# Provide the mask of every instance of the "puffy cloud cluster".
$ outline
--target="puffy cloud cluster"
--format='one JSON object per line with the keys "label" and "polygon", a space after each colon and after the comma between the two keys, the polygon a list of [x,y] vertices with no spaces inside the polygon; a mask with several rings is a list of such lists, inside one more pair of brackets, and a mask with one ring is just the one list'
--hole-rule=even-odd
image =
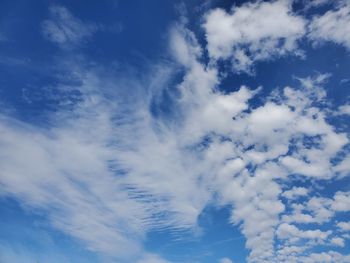
{"label": "puffy cloud cluster", "polygon": [[337,225],[338,229],[339,227],[341,231],[349,231],[350,229],[350,222],[339,222]]}
{"label": "puffy cloud cluster", "polygon": [[244,71],[249,72],[253,63],[260,60],[269,60],[273,58],[291,53],[298,53],[298,47],[297,40],[304,35],[306,23],[302,17],[293,14],[291,8],[289,1],[284,1],[262,2],[259,1],[255,3],[249,3],[236,8],[234,7],[230,13],[220,9],[214,9],[207,14],[204,25],[206,36],[208,43],[208,49],[210,56],[214,59],[232,59],[233,68],[237,71]]}
{"label": "puffy cloud cluster", "polygon": [[[321,43],[326,41],[330,41],[344,46],[349,49],[350,43],[348,38],[350,25],[350,7],[348,1],[334,1],[336,7],[334,10],[330,10],[323,14],[319,14],[313,15],[310,19],[293,11],[293,1],[285,0],[278,0],[276,1],[259,1],[246,3],[239,6],[234,6],[229,13],[224,10],[219,8],[209,11],[206,15],[203,25],[205,31],[209,56],[213,61],[222,60],[229,60],[233,66],[233,70],[237,73],[243,72],[248,73],[253,73],[255,64],[260,61],[267,61],[288,55],[304,56],[304,52],[299,47],[300,40],[304,38],[314,43]],[[314,1],[305,3],[305,9],[308,10],[326,4],[328,0]]]}
{"label": "puffy cloud cluster", "polygon": [[320,16],[315,16],[309,25],[309,36],[314,42],[318,43],[326,41],[331,41],[344,46],[350,50],[350,40],[348,36],[350,33],[350,6],[348,1],[344,1],[334,10],[329,10],[324,14]]}
{"label": "puffy cloud cluster", "polygon": [[342,115],[350,115],[350,105],[348,104],[344,105],[343,105],[339,107],[339,114]]}
{"label": "puffy cloud cluster", "polygon": [[298,197],[307,196],[308,192],[309,192],[307,188],[301,187],[293,187],[293,188],[284,192],[283,191],[283,196],[290,200],[297,199]]}
{"label": "puffy cloud cluster", "polygon": [[345,241],[349,237],[345,233],[348,229],[348,222],[341,222],[337,223],[338,230],[335,226],[326,231],[315,229],[315,224],[321,226],[325,223],[330,224],[334,223],[333,217],[338,213],[350,212],[348,203],[350,200],[348,192],[337,192],[333,198],[313,197],[303,203],[296,203],[291,206],[292,214],[282,216],[281,221],[284,222],[280,224],[276,232],[277,236],[286,241],[277,252],[280,262],[298,262],[298,258],[303,258],[307,262],[335,262],[346,262],[348,256],[337,253],[334,256],[332,251],[329,253],[324,253],[323,261],[318,259],[317,255],[312,253],[306,257],[304,251],[320,244],[338,247],[345,247]]}

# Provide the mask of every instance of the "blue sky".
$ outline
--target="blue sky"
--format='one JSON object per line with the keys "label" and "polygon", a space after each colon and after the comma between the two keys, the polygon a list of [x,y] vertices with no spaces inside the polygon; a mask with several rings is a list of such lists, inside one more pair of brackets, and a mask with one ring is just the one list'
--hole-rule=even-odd
{"label": "blue sky", "polygon": [[350,3],[346,0],[314,0],[240,1],[206,0],[173,1],[169,0],[37,1],[0,1],[0,73],[0,263],[43,262],[153,263],[334,262],[350,262],[350,131],[349,126],[350,114]]}

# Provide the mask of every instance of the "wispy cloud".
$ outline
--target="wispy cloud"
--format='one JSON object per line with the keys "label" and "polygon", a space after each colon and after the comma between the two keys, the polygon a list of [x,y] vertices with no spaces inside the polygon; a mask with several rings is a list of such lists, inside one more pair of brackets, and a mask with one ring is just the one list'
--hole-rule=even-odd
{"label": "wispy cloud", "polygon": [[350,33],[350,4],[346,1],[341,1],[338,7],[334,10],[328,10],[325,14],[316,16],[314,17],[309,25],[309,36],[315,43],[319,44],[326,41],[330,41],[344,46],[348,49],[350,49],[350,41],[348,37],[347,37]]}
{"label": "wispy cloud", "polygon": [[60,46],[65,47],[71,47],[76,45],[88,39],[98,30],[98,26],[92,23],[84,22],[77,18],[72,15],[69,10],[62,6],[55,6],[50,6],[50,18],[42,22],[42,28],[44,36],[49,40]]}
{"label": "wispy cloud", "polygon": [[0,32],[0,42],[4,42],[8,41],[8,39],[4,34]]}

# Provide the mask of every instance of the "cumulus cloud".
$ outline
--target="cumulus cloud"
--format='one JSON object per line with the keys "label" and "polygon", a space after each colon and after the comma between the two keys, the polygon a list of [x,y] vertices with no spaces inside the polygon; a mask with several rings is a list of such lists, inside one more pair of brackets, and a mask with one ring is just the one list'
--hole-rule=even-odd
{"label": "cumulus cloud", "polygon": [[334,170],[338,173],[340,177],[345,177],[349,175],[350,163],[350,155],[347,155],[342,161],[335,166]]}
{"label": "cumulus cloud", "polygon": [[339,222],[338,224],[337,222],[337,227],[342,231],[350,231],[350,222]]}
{"label": "cumulus cloud", "polygon": [[334,10],[328,10],[325,14],[314,17],[308,26],[309,34],[310,39],[314,41],[314,43],[321,43],[326,41],[330,41],[344,46],[349,49],[350,47],[350,41],[348,37],[350,33],[350,7],[349,2],[345,1]]}
{"label": "cumulus cloud", "polygon": [[298,197],[307,196],[309,191],[308,190],[307,188],[301,187],[293,187],[293,188],[284,192],[283,193],[282,195],[288,199],[293,199],[291,200],[298,198]]}
{"label": "cumulus cloud", "polygon": [[215,61],[220,60],[227,60],[231,61],[234,71],[237,73],[243,72],[248,73],[254,73],[254,66],[255,62],[272,60],[283,56],[290,55],[304,56],[304,52],[299,47],[298,42],[305,36],[315,44],[319,44],[328,41],[350,48],[350,43],[348,38],[350,25],[350,7],[348,1],[335,1],[321,0],[308,2],[304,3],[307,10],[330,3],[334,4],[334,9],[329,10],[323,14],[317,14],[309,18],[293,12],[292,1],[283,0],[269,2],[261,1],[247,3],[240,6],[234,6],[229,13],[219,8],[210,11],[206,14],[203,26],[205,32],[207,43],[207,48],[210,58]]}
{"label": "cumulus cloud", "polygon": [[[214,125],[210,130],[207,126],[208,121],[216,123],[214,114],[212,118],[206,115],[206,105],[210,105],[218,94],[214,93],[211,100],[206,100],[199,104],[201,109],[191,121],[199,132],[194,132],[191,126],[191,134],[202,137],[209,132],[214,132],[229,139],[219,145],[215,140],[208,148],[208,154],[214,150],[215,154],[205,155],[218,161],[220,157],[228,159],[217,172],[215,183],[221,202],[232,204],[234,208],[232,212],[232,223],[241,224],[243,234],[248,238],[246,245],[251,251],[250,260],[260,262],[273,257],[275,229],[279,223],[279,215],[284,212],[285,206],[278,198],[282,191],[281,187],[275,180],[287,180],[289,173],[299,173],[307,177],[328,178],[334,176],[333,166],[330,161],[348,142],[347,135],[336,132],[325,120],[325,113],[314,107],[324,99],[325,94],[321,86],[329,75],[326,74],[300,80],[302,89],[285,88],[278,98],[278,102],[268,101],[260,107],[243,112],[244,109],[249,109],[249,100],[255,93],[249,92],[238,112],[231,108],[231,116],[222,113],[217,115],[228,121],[233,117],[232,125]],[[308,202],[307,209],[312,210],[313,216],[309,215],[310,222],[324,222],[333,216],[334,210],[328,210],[330,204],[322,210],[318,199],[313,199]],[[298,232],[302,238],[307,238],[325,241],[331,233],[318,230]],[[239,98],[246,93],[242,87],[236,94],[231,94]],[[258,165],[254,172],[246,168],[249,164]],[[307,195],[308,191],[300,187],[300,195]],[[309,139],[315,142],[311,148],[306,146]],[[287,152],[294,148],[292,152],[286,156]],[[232,148],[230,141],[234,143],[234,150]],[[208,163],[214,160],[205,159]],[[292,192],[286,196],[292,197]],[[220,105],[227,105],[221,101]],[[217,110],[223,107],[218,105]],[[200,93],[204,94],[205,88]],[[202,115],[206,116],[203,120]]]}
{"label": "cumulus cloud", "polygon": [[337,192],[334,197],[334,199],[331,205],[331,207],[334,211],[338,211],[345,212],[350,211],[350,192]]}
{"label": "cumulus cloud", "polygon": [[259,1],[255,3],[250,3],[237,7],[233,7],[232,11],[229,13],[221,9],[215,9],[206,14],[204,27],[208,44],[207,48],[210,56],[214,59],[231,59],[234,70],[247,72],[251,71],[251,66],[257,61],[268,60],[289,54],[300,54],[298,50],[298,40],[304,35],[306,22],[302,17],[293,14],[289,1],[280,1],[267,2]]}
{"label": "cumulus cloud", "polygon": [[71,14],[69,10],[62,6],[55,5],[50,7],[50,18],[42,22],[42,29],[44,37],[56,44],[62,47],[71,47],[76,45],[89,38],[97,31],[98,27],[94,24],[90,23],[86,23],[75,17]]}
{"label": "cumulus cloud", "polygon": [[282,239],[288,239],[289,244],[290,243],[295,243],[301,239],[307,239],[316,240],[317,242],[321,242],[325,240],[331,233],[331,231],[328,231],[324,232],[320,230],[308,230],[304,231],[299,229],[293,225],[287,224],[288,223],[283,223],[278,227],[277,232],[277,236]]}
{"label": "cumulus cloud", "polygon": [[233,261],[228,258],[222,258],[222,260],[221,258],[219,262],[222,263],[233,263]]}
{"label": "cumulus cloud", "polygon": [[321,224],[330,221],[333,216],[338,212],[345,212],[349,211],[349,202],[350,200],[348,192],[337,192],[333,198],[312,197],[307,201],[303,203],[295,203],[291,205],[292,212],[283,216],[282,221],[290,223],[291,222],[307,224],[312,223],[316,223]]}
{"label": "cumulus cloud", "polygon": [[146,254],[146,255],[142,257],[139,261],[136,262],[138,263],[170,263],[170,262],[162,258],[157,255],[150,254]]}
{"label": "cumulus cloud", "polygon": [[344,243],[345,243],[344,239],[339,237],[335,237],[331,239],[331,243],[336,246],[343,247],[344,247]]}
{"label": "cumulus cloud", "polygon": [[307,257],[305,256],[301,257],[298,259],[303,261],[301,262],[312,263],[319,263],[324,262],[328,263],[335,262],[345,263],[349,261],[350,257],[350,255],[343,255],[337,252],[333,251],[328,251],[330,252],[312,253]]}
{"label": "cumulus cloud", "polygon": [[339,107],[338,112],[340,115],[350,115],[350,105],[346,104],[347,105],[343,105]]}

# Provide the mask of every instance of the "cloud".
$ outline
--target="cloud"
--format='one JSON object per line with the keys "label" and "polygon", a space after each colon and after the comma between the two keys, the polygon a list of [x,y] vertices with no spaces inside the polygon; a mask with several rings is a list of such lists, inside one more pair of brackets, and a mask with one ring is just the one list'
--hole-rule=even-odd
{"label": "cloud", "polygon": [[0,42],[7,42],[8,40],[8,39],[4,34],[0,32]]}
{"label": "cloud", "polygon": [[295,243],[301,239],[309,239],[316,240],[320,242],[324,241],[331,233],[330,231],[325,232],[318,230],[309,230],[303,231],[292,225],[285,223],[283,223],[278,227],[277,232],[277,236],[282,239],[288,239],[289,244],[290,243]]}
{"label": "cloud", "polygon": [[222,260],[221,258],[219,262],[222,263],[233,263],[233,261],[228,258],[222,258]]}
{"label": "cloud", "polygon": [[314,7],[318,7],[329,3],[333,1],[327,0],[315,0],[313,1],[304,1],[307,9]]}
{"label": "cloud", "polygon": [[345,232],[350,230],[350,222],[339,222],[338,224],[337,222],[337,226],[340,230]]}
{"label": "cloud", "polygon": [[62,6],[55,5],[50,7],[50,18],[42,22],[42,29],[44,37],[56,44],[62,47],[73,47],[90,38],[98,29],[97,25],[90,23],[86,23],[80,20],[72,15],[69,10]]}
{"label": "cloud", "polygon": [[[109,254],[122,256],[126,253],[137,254],[140,247],[136,240],[135,227],[139,226],[144,217],[141,207],[127,197],[121,190],[121,184],[107,168],[106,164],[111,157],[109,151],[102,145],[108,130],[101,114],[100,118],[88,119],[83,118],[71,127],[60,127],[49,132],[35,128],[19,122],[14,122],[6,118],[1,119],[0,129],[3,134],[1,141],[3,148],[1,152],[1,171],[2,194],[17,197],[29,207],[47,210],[53,226],[74,237],[84,242],[89,249]],[[92,121],[100,126],[93,133],[83,135],[86,128],[86,121]],[[123,232],[115,231],[115,227],[125,230]]]}
{"label": "cloud", "polygon": [[337,192],[334,197],[334,199],[331,205],[331,207],[334,211],[338,211],[345,212],[350,211],[350,192]]}
{"label": "cloud", "polygon": [[[230,96],[214,93],[210,95],[211,99],[203,100],[198,105],[199,110],[193,119],[188,114],[190,122],[199,132],[194,132],[191,126],[191,135],[203,139],[208,132],[214,132],[213,137],[215,133],[228,139],[220,144],[215,140],[207,147],[206,164],[215,161],[225,160],[218,171],[214,183],[221,202],[233,205],[232,216],[232,223],[241,224],[242,230],[247,239],[246,246],[251,250],[250,261],[262,261],[273,257],[275,229],[279,223],[278,217],[286,209],[278,197],[282,190],[280,185],[276,183],[274,179],[287,180],[287,174],[300,173],[307,177],[329,178],[333,176],[333,167],[329,160],[349,142],[345,134],[337,133],[325,121],[322,111],[315,110],[314,105],[321,103],[325,95],[321,87],[328,75],[327,74],[299,80],[303,88],[299,89],[285,88],[280,95],[277,102],[267,101],[260,107],[251,110],[248,100],[257,93],[251,91],[246,93],[244,86],[238,92],[231,94],[238,98],[245,98],[238,112],[230,108],[231,115],[221,112],[211,118],[206,115],[208,105],[211,105],[217,96],[222,99]],[[315,231],[300,234],[306,236],[319,233],[324,241],[330,232]],[[216,117],[227,121],[221,125],[216,123],[211,129],[206,125],[216,122]],[[305,145],[308,138],[314,138],[313,148],[308,149]],[[196,98],[206,98],[205,93],[206,89],[203,89]],[[247,168],[250,164],[257,165],[253,173]],[[290,151],[292,142],[296,149],[287,155],[285,154]],[[316,217],[322,216],[328,219],[325,214],[317,214]],[[250,94],[243,97],[239,94]],[[234,151],[231,147],[231,141],[234,146]],[[219,105],[226,105],[222,101]],[[215,106],[217,110],[222,106]],[[195,84],[188,87],[197,87]],[[242,111],[250,108],[248,112]],[[240,105],[237,101],[234,105]],[[203,114],[206,118],[200,118]],[[268,120],[264,116],[269,116]],[[264,185],[263,189],[259,186]]]}
{"label": "cloud", "polygon": [[[172,231],[195,230],[198,226],[198,217],[209,203],[231,208],[229,221],[239,227],[246,239],[246,246],[250,252],[248,262],[282,262],[297,262],[293,258],[305,258],[305,262],[322,257],[311,250],[316,246],[334,243],[336,231],[320,228],[321,224],[331,221],[337,213],[349,211],[349,192],[338,192],[332,197],[321,197],[316,187],[290,187],[293,180],[317,182],[336,179],[348,170],[347,161],[344,151],[349,142],[347,134],[339,131],[329,119],[332,110],[325,101],[327,95],[323,88],[330,74],[324,74],[298,79],[300,83],[293,87],[275,88],[258,106],[253,100],[261,93],[261,88],[238,87],[234,92],[225,93],[219,90],[221,72],[215,63],[202,63],[203,50],[193,33],[182,24],[177,24],[170,31],[170,52],[175,61],[158,63],[142,76],[125,71],[118,74],[105,67],[86,67],[80,62],[65,65],[67,71],[75,72],[79,85],[62,84],[62,88],[78,91],[80,98],[69,108],[59,107],[54,115],[49,115],[50,126],[42,127],[19,121],[10,116],[0,116],[0,186],[2,195],[16,197],[29,208],[45,210],[53,226],[81,241],[91,250],[128,262],[168,262],[159,256],[144,251],[143,243],[150,231],[165,229]],[[248,3],[228,14],[218,8],[207,15],[205,27],[207,31],[208,47],[212,59],[235,58],[237,52],[254,62],[297,51],[297,40],[303,35],[305,23],[302,18],[292,14],[286,1]],[[79,36],[77,28],[83,25],[63,9],[55,6],[50,23],[62,34],[51,39],[59,44],[76,44],[91,35],[86,32]],[[220,22],[229,24],[228,31],[237,29],[230,24],[238,25],[241,31],[233,33],[221,31]],[[347,257],[331,251],[324,254],[326,258],[342,260]],[[166,111],[159,106],[163,101],[162,93],[169,95],[168,107]],[[179,68],[183,74],[176,84],[172,81]],[[247,71],[251,63],[244,63],[242,69]],[[348,226],[344,223],[337,226],[343,230]],[[258,24],[262,26],[262,30],[254,30]],[[67,31],[62,26],[75,28]],[[311,228],[309,223],[318,223]]]}
{"label": "cloud", "polygon": [[338,112],[340,115],[350,115],[350,105],[348,104],[344,105],[343,105],[339,107]]}
{"label": "cloud", "polygon": [[330,252],[313,253],[306,257],[305,256],[298,259],[302,260],[302,262],[311,263],[317,263],[324,262],[328,263],[335,262],[345,263],[349,261],[350,257],[350,255],[343,255],[337,252],[333,251],[328,251]]}
{"label": "cloud", "polygon": [[165,260],[160,257],[156,255],[150,254],[146,254],[145,256],[138,261],[136,262],[139,263],[170,263],[169,261]]}
{"label": "cloud", "polygon": [[277,1],[269,2],[257,1],[259,2],[245,4],[239,7],[233,7],[231,14],[221,9],[215,9],[209,12],[205,18],[204,27],[208,44],[207,48],[211,59],[230,59],[236,72],[250,72],[254,63],[258,61],[269,60],[289,54],[300,55],[297,41],[304,35],[306,23],[303,18],[294,14],[291,9],[291,4],[287,1]]}
{"label": "cloud", "polygon": [[283,194],[282,195],[288,199],[293,199],[291,200],[298,198],[298,197],[307,196],[309,191],[308,190],[307,188],[301,187],[293,187],[293,188],[287,191],[283,192]]}
{"label": "cloud", "polygon": [[335,237],[331,239],[331,243],[336,246],[343,247],[344,247],[344,243],[345,243],[344,239],[339,237]]}
{"label": "cloud", "polygon": [[[253,107],[249,102],[259,91],[242,86],[238,91],[226,94],[215,89],[219,79],[215,68],[207,67],[199,62],[201,54],[192,33],[181,27],[175,27],[172,32],[173,45],[172,49],[174,57],[179,57],[178,63],[185,68],[185,75],[177,87],[180,95],[172,99],[177,115],[155,115],[149,110],[151,103],[155,103],[160,87],[167,83],[167,72],[155,83],[152,76],[161,75],[158,70],[149,75],[153,83],[138,79],[124,83],[95,69],[86,70],[81,65],[77,66],[82,85],[78,90],[83,94],[81,102],[71,111],[60,110],[58,119],[52,118],[55,126],[49,129],[40,128],[4,117],[1,120],[1,183],[4,194],[15,196],[33,208],[46,210],[54,226],[85,243],[89,249],[121,258],[142,258],[145,254],[141,245],[147,232],[156,229],[168,228],[174,231],[182,229],[196,229],[198,217],[206,205],[214,199],[221,204],[232,206],[231,222],[240,226],[247,240],[246,246],[251,250],[249,261],[261,261],[273,258],[275,253],[275,231],[278,226],[278,237],[300,239],[325,240],[331,233],[318,230],[301,230],[290,224],[280,224],[280,215],[287,209],[278,196],[284,191],[277,180],[288,182],[288,174],[299,173],[306,177],[326,179],[334,175],[331,160],[347,142],[346,135],[337,132],[326,121],[326,113],[316,106],[320,97],[315,92],[312,85],[295,89],[286,86],[278,96],[269,98],[259,107]],[[131,104],[121,89],[132,84],[136,95]],[[343,209],[343,194],[337,194],[337,210]],[[308,137],[315,141],[311,147],[304,146]],[[113,83],[123,83],[119,91]]]}
{"label": "cloud", "polygon": [[39,255],[35,253],[26,247],[19,246],[13,247],[8,244],[4,244],[0,243],[0,262],[5,263],[16,262],[16,263],[37,262],[40,260],[40,262],[50,262],[54,263],[65,262],[69,262],[73,259],[54,251],[45,251],[45,255]]}
{"label": "cloud", "polygon": [[317,44],[327,41],[330,41],[342,45],[348,49],[350,48],[350,41],[348,37],[347,37],[350,33],[350,6],[345,0],[344,3],[337,7],[337,9],[328,11],[322,15],[313,17],[313,18],[308,27],[309,35],[308,33],[309,38]]}
{"label": "cloud", "polygon": [[342,161],[335,166],[334,170],[338,173],[339,173],[339,177],[343,177],[348,176],[350,168],[350,155],[348,154]]}
{"label": "cloud", "polygon": [[333,198],[311,197],[307,202],[303,203],[295,203],[291,205],[292,213],[288,215],[284,215],[281,221],[289,223],[293,222],[301,224],[305,224],[316,223],[321,224],[329,221],[334,217],[336,212],[345,212],[350,211],[350,207],[349,202],[350,202],[349,193],[345,192],[336,192]]}

